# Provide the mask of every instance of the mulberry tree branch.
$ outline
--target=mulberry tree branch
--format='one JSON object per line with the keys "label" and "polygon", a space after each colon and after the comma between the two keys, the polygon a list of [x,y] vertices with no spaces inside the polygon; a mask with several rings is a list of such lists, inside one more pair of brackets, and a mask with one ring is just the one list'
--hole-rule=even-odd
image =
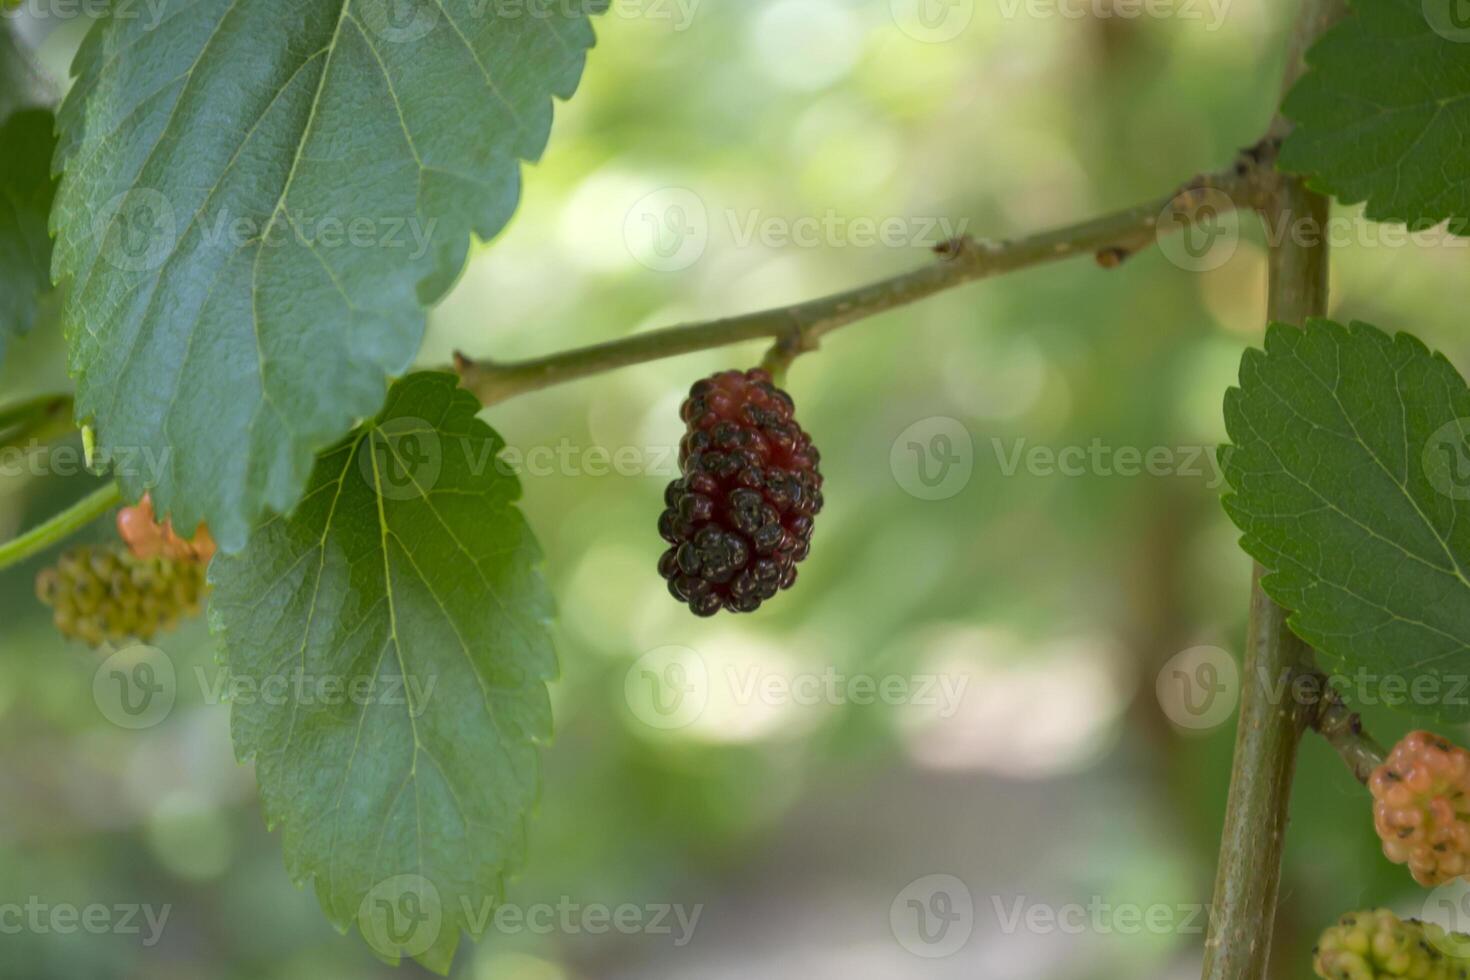
{"label": "mulberry tree branch", "polygon": [[[1262,567],[1254,570],[1236,744],[1202,976],[1206,980],[1266,980],[1276,914],[1289,801],[1299,741],[1316,714],[1318,706],[1302,698],[1280,703],[1269,687],[1271,680],[1312,670],[1312,652],[1287,626],[1288,613],[1267,596],[1261,587]],[[1326,315],[1328,295],[1328,253],[1325,235],[1305,236],[1287,234],[1270,243],[1267,320],[1301,326],[1310,318]],[[1271,227],[1324,229],[1331,203],[1299,179],[1281,174],[1262,214]],[[1290,41],[1284,88],[1289,89],[1305,69],[1303,55],[1313,40],[1346,11],[1342,0],[1303,0]],[[1272,133],[1280,136],[1287,124],[1278,117]]]}
{"label": "mulberry tree branch", "polygon": [[1201,203],[1250,209],[1264,202],[1275,154],[1275,142],[1269,139],[1243,152],[1227,170],[1195,178],[1166,197],[1080,223],[1013,240],[991,241],[964,237],[939,245],[937,262],[883,281],[790,306],[759,311],[719,320],[676,326],[523,361],[476,360],[456,353],[456,364],[464,385],[488,406],[525,393],[628,366],[753,340],[768,339],[775,342],[764,364],[778,373],[800,354],[814,349],[827,334],[849,325],[967,283],[1076,256],[1091,255],[1105,268],[1113,268],[1166,235],[1182,230],[1206,212]]}

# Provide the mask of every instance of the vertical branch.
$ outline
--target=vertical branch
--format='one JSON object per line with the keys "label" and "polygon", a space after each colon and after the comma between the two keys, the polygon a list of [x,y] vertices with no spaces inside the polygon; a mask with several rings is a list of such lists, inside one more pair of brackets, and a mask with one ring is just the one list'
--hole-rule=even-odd
{"label": "vertical branch", "polygon": [[1328,250],[1326,242],[1329,201],[1323,196],[1309,191],[1301,179],[1284,178],[1270,200],[1264,214],[1269,241],[1267,321],[1303,326],[1307,318],[1326,316],[1328,296]]}
{"label": "vertical branch", "polygon": [[[1276,913],[1289,802],[1298,744],[1316,711],[1315,705],[1272,696],[1296,675],[1311,668],[1311,650],[1286,627],[1287,613],[1261,590],[1262,568],[1254,568],[1235,752],[1203,970],[1203,980],[1262,980],[1266,979]],[[1262,209],[1269,246],[1268,320],[1303,326],[1308,318],[1326,315],[1328,294],[1327,199],[1310,191],[1301,180],[1282,175]],[[1311,41],[1344,12],[1340,0],[1304,0],[1288,51],[1287,88],[1304,70],[1302,58]],[[1282,133],[1287,125],[1279,118],[1272,131]]]}
{"label": "vertical branch", "polygon": [[1272,684],[1288,682],[1295,671],[1308,666],[1311,651],[1286,628],[1286,613],[1259,589],[1260,568],[1255,569],[1234,760],[1203,969],[1204,980],[1265,980],[1277,904],[1289,798],[1298,744],[1307,727],[1311,706],[1273,697]]}

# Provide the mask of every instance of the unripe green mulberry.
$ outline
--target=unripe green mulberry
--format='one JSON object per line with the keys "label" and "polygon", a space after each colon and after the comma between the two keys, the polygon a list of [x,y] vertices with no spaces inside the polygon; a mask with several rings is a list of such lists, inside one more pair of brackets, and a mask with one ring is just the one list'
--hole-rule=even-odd
{"label": "unripe green mulberry", "polygon": [[159,633],[174,629],[182,619],[199,615],[206,586],[206,566],[201,562],[138,558],[123,546],[80,547],[64,554],[56,565],[39,573],[36,584],[38,598],[53,609],[55,627],[64,635],[96,647],[106,642],[147,641]]}
{"label": "unripe green mulberry", "polygon": [[1328,980],[1463,980],[1470,977],[1470,960],[1452,956],[1446,951],[1458,948],[1470,938],[1457,934],[1449,937],[1440,926],[1413,920],[1401,920],[1385,909],[1345,914],[1338,923],[1324,932],[1314,952],[1314,968],[1318,977]]}

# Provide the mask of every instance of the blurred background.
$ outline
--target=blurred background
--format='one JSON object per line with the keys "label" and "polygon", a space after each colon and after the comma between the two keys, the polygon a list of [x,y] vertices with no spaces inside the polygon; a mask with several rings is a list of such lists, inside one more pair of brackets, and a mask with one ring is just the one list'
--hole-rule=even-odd
{"label": "blurred background", "polygon": [[[697,621],[664,592],[655,525],[681,427],[676,408],[696,377],[759,360],[761,345],[683,357],[519,398],[485,414],[509,442],[560,610],[556,726],[528,856],[505,901],[526,915],[461,948],[453,976],[478,980],[981,978],[1068,980],[1197,977],[1227,780],[1250,568],[1218,503],[1222,395],[1263,326],[1265,262],[1260,228],[1248,221],[1196,247],[1150,250],[1107,273],[1081,259],[967,287],[838,332],[791,370],[789,388],[822,453],[828,499],[798,585],[753,617]],[[545,163],[526,169],[524,201],[510,229],[475,253],[460,283],[432,317],[422,363],[443,366],[453,350],[510,359],[820,295],[916,267],[951,233],[1011,237],[1156,197],[1257,139],[1274,111],[1290,4],[1245,0],[1142,5],[1122,0],[614,0],[576,100],[560,107]],[[202,621],[157,642],[177,667],[178,699],[161,722],[138,732],[113,725],[92,689],[101,654],[62,641],[33,594],[33,577],[54,554],[0,576],[0,903],[168,907],[162,931],[0,934],[4,976],[357,978],[421,975],[379,964],[359,937],[340,938],[285,872],[278,839],[264,827],[250,771],[234,762],[213,648]],[[1314,936],[1343,910],[1380,904],[1419,914],[1423,893],[1379,856],[1366,794],[1319,740],[1307,740],[1296,784],[1273,977],[1307,977]],[[1465,242],[1400,238],[1337,211],[1333,315],[1413,331],[1467,367]],[[0,535],[10,536],[88,492],[89,478],[12,476],[0,481]],[[0,377],[4,401],[67,388],[58,331],[43,329],[10,351]],[[24,16],[19,23],[60,86],[86,20]],[[1370,728],[1389,743],[1414,721],[1368,708]],[[620,930],[597,913],[629,907]]]}

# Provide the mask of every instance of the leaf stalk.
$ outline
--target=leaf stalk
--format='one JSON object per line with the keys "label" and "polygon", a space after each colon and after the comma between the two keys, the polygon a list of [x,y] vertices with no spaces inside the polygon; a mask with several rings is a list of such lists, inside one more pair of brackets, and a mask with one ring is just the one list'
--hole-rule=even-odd
{"label": "leaf stalk", "polygon": [[60,513],[13,540],[0,545],[0,571],[40,553],[64,540],[94,521],[121,502],[121,489],[114,480],[107,484]]}

